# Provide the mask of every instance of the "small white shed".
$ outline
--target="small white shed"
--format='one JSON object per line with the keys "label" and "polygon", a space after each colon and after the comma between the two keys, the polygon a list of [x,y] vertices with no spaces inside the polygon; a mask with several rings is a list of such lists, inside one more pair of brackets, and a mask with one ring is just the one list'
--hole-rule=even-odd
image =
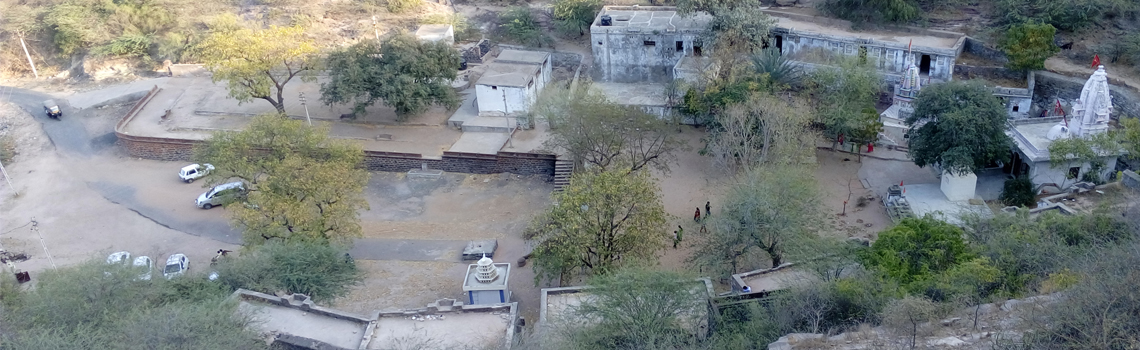
{"label": "small white shed", "polygon": [[486,70],[476,83],[476,96],[480,116],[508,116],[526,113],[537,98],[539,93],[549,81],[552,73],[552,66],[549,53],[532,51],[504,50],[497,58],[488,65]]}

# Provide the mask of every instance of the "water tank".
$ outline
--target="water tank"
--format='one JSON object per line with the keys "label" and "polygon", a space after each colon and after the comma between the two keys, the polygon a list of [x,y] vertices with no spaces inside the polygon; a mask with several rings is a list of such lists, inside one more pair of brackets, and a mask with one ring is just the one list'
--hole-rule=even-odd
{"label": "water tank", "polygon": [[602,26],[611,26],[612,24],[612,17],[609,15],[603,15],[600,17],[600,21],[599,25]]}

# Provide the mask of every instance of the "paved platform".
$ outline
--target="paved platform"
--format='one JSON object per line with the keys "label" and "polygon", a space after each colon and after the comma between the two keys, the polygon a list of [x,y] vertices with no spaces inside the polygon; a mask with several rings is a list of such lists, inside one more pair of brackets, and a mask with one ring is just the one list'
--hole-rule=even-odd
{"label": "paved platform", "polygon": [[493,155],[499,152],[507,142],[509,134],[504,132],[464,132],[456,142],[447,150],[454,152],[473,153]]}
{"label": "paved platform", "polygon": [[990,217],[994,215],[987,205],[971,205],[966,201],[955,202],[949,201],[941,191],[940,184],[908,184],[904,187],[906,191],[904,194],[917,217],[921,217],[928,214],[949,223],[957,225],[961,223],[960,217],[965,214],[977,214],[983,217]]}

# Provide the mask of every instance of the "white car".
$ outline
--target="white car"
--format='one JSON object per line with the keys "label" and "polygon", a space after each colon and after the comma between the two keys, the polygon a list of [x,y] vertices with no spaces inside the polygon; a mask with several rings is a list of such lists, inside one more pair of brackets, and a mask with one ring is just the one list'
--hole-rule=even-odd
{"label": "white car", "polygon": [[187,183],[191,183],[195,180],[209,174],[215,168],[210,164],[201,164],[194,163],[181,168],[179,175],[180,179]]}
{"label": "white car", "polygon": [[119,251],[121,252],[116,252],[109,255],[106,260],[107,264],[129,264],[131,255],[128,251]]}
{"label": "white car", "polygon": [[153,267],[153,261],[147,256],[140,256],[134,259],[133,266],[144,272],[136,279],[143,280],[150,280],[152,275]]}
{"label": "white car", "polygon": [[188,270],[189,265],[187,257],[183,254],[172,254],[167,260],[163,273],[164,277],[168,279],[184,274]]}

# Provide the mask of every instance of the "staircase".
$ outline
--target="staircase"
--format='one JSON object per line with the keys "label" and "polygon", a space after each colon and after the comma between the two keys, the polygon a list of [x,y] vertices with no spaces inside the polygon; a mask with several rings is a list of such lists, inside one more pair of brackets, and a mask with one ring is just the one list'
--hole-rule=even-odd
{"label": "staircase", "polygon": [[555,163],[554,180],[554,191],[557,192],[562,191],[563,188],[569,185],[571,176],[574,170],[574,162],[571,160],[564,159],[560,157]]}

